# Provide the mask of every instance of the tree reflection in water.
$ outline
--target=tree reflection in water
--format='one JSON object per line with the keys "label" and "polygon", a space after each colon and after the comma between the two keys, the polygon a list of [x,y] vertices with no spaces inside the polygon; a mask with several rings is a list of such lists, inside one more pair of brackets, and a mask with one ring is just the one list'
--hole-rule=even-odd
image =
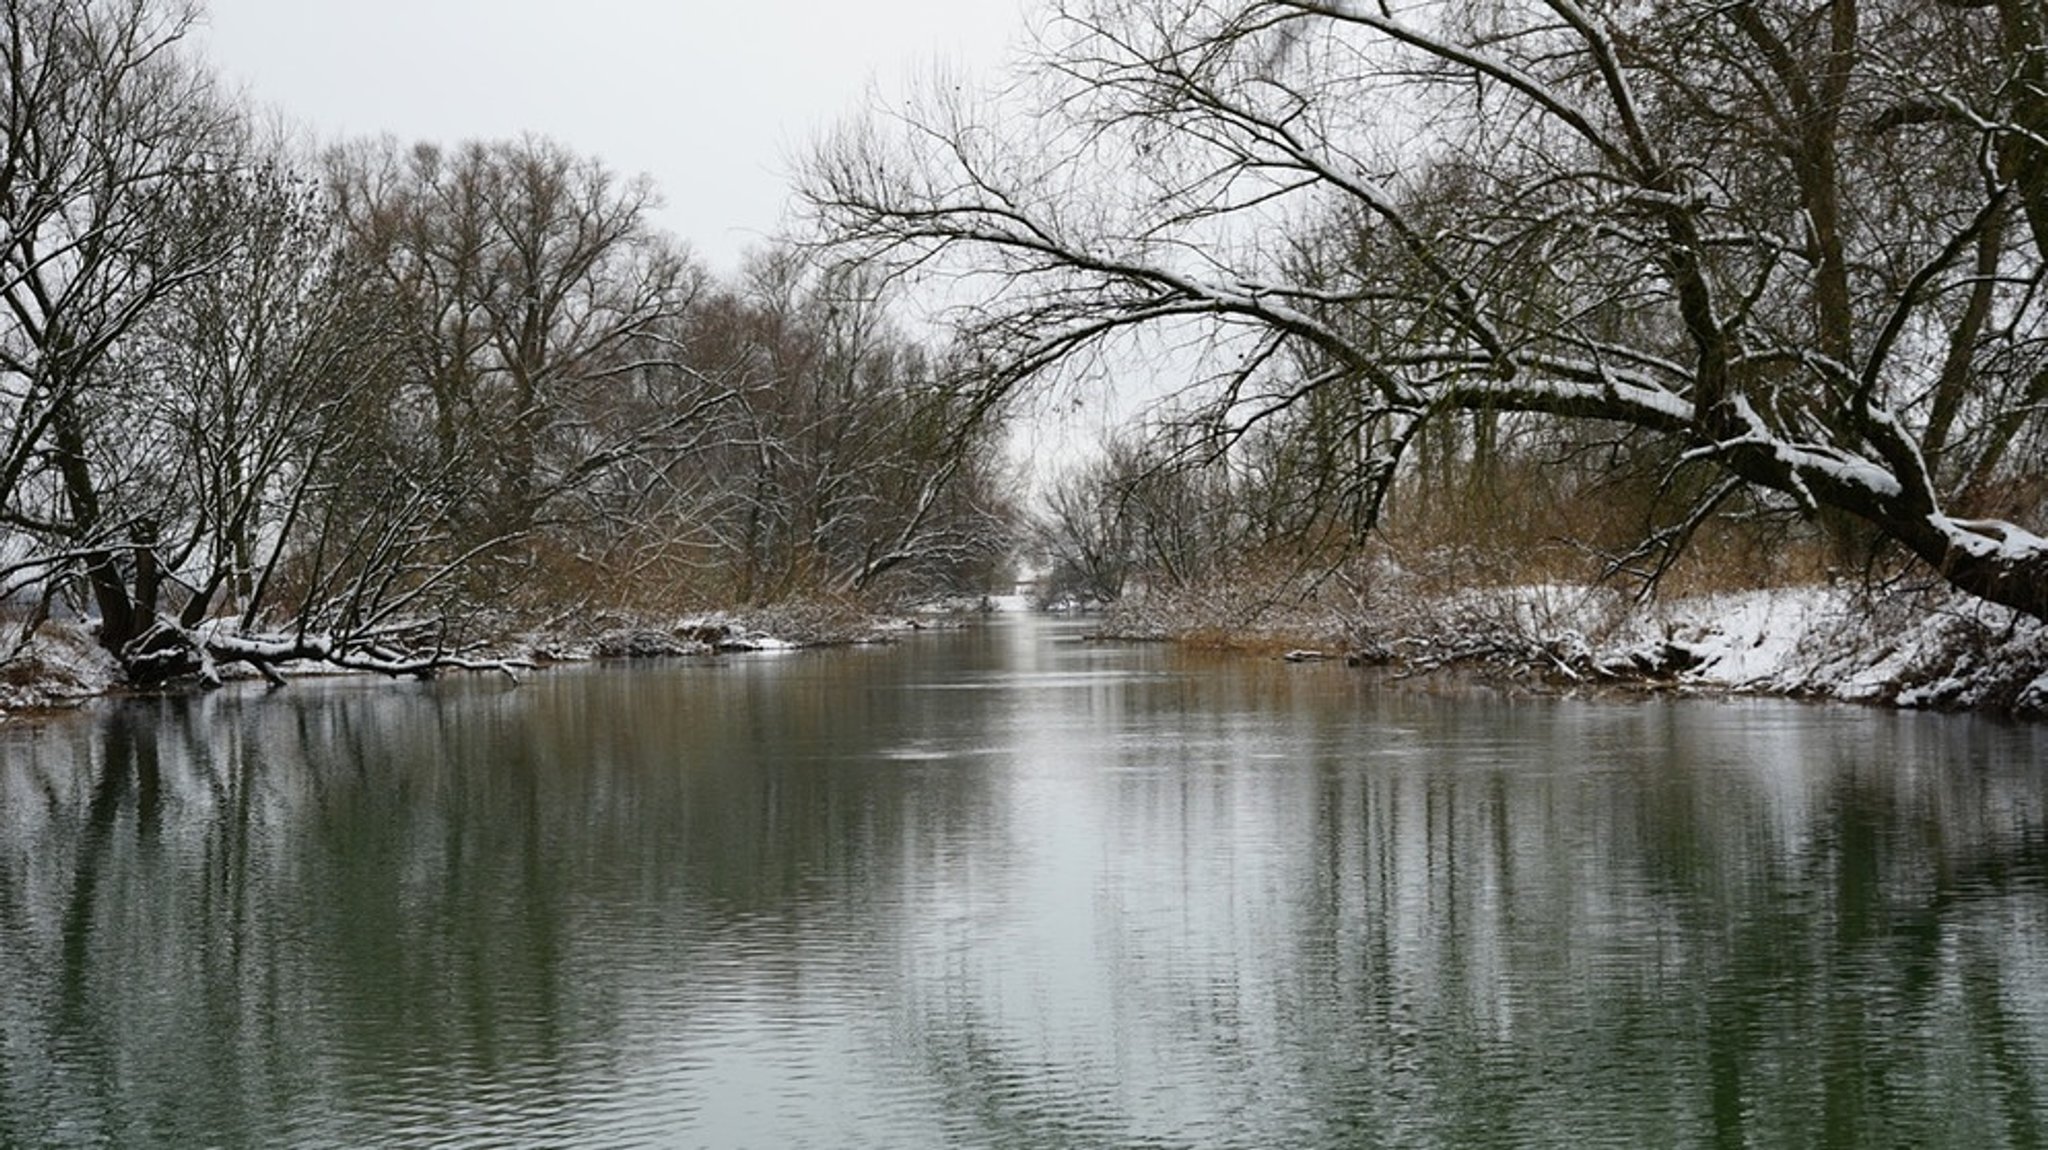
{"label": "tree reflection in water", "polygon": [[2048,1066],[2048,757],[2038,730],[1975,720],[1756,703],[1534,701],[1389,692],[1342,668],[1203,663],[1164,649],[1082,646],[1024,626],[874,651],[557,674],[514,691],[483,682],[302,684],[283,694],[130,700],[0,737],[0,1144],[625,1143],[928,1145],[2038,1145]]}

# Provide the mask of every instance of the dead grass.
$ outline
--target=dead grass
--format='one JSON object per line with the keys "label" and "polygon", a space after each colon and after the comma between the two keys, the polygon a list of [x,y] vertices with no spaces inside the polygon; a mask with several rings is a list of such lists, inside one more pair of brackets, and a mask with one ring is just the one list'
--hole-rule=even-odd
{"label": "dead grass", "polygon": [[[1657,562],[1652,555],[1618,566],[1653,531],[1674,521],[1684,506],[1650,474],[1589,478],[1539,462],[1503,463],[1491,480],[1426,491],[1413,484],[1391,496],[1380,528],[1370,545],[1405,571],[1415,591],[1439,595],[1476,587],[1606,584],[1635,594]],[[1869,545],[1851,526],[1822,524],[1756,506],[1739,497],[1727,506],[1734,515],[1708,520],[1657,576],[1657,592],[1674,597],[1823,582],[1870,565]]]}

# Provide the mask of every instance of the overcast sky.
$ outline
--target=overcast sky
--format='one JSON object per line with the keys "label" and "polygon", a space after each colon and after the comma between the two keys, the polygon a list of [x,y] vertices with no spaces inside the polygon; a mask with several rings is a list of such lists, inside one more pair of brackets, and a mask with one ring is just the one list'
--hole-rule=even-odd
{"label": "overcast sky", "polygon": [[819,132],[859,106],[871,82],[890,95],[938,63],[986,74],[999,66],[1024,27],[1020,0],[391,0],[212,0],[202,39],[226,80],[325,138],[389,133],[408,141],[507,137],[530,131],[547,135],[624,173],[653,176],[667,204],[662,220],[719,272],[736,268],[740,252],[773,230],[786,207],[789,161]]}

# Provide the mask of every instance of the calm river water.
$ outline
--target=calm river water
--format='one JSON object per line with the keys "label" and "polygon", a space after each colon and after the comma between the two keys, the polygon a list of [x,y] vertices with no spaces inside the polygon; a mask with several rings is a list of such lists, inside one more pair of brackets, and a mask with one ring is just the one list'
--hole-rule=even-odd
{"label": "calm river water", "polygon": [[881,648],[555,671],[516,688],[482,677],[423,684],[341,681],[116,704],[38,726],[0,727],[0,1145],[941,1147],[2034,1146],[2048,1140],[2048,730],[1981,720],[1766,702],[1538,700],[1391,690],[1340,666],[1206,660],[1168,647],[1086,644],[1064,625],[1018,618]]}

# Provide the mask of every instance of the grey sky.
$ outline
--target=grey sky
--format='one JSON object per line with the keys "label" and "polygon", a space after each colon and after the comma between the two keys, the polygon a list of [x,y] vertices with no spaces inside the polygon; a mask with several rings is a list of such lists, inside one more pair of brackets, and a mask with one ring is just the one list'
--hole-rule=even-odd
{"label": "grey sky", "polygon": [[772,230],[786,207],[788,161],[816,133],[856,107],[872,82],[888,95],[938,62],[978,72],[993,70],[1024,27],[1020,0],[410,0],[209,0],[208,52],[229,82],[325,138],[390,133],[404,140],[490,138],[535,131],[602,159],[616,171],[653,176],[667,204],[663,220],[717,270],[732,271],[742,250]]}

